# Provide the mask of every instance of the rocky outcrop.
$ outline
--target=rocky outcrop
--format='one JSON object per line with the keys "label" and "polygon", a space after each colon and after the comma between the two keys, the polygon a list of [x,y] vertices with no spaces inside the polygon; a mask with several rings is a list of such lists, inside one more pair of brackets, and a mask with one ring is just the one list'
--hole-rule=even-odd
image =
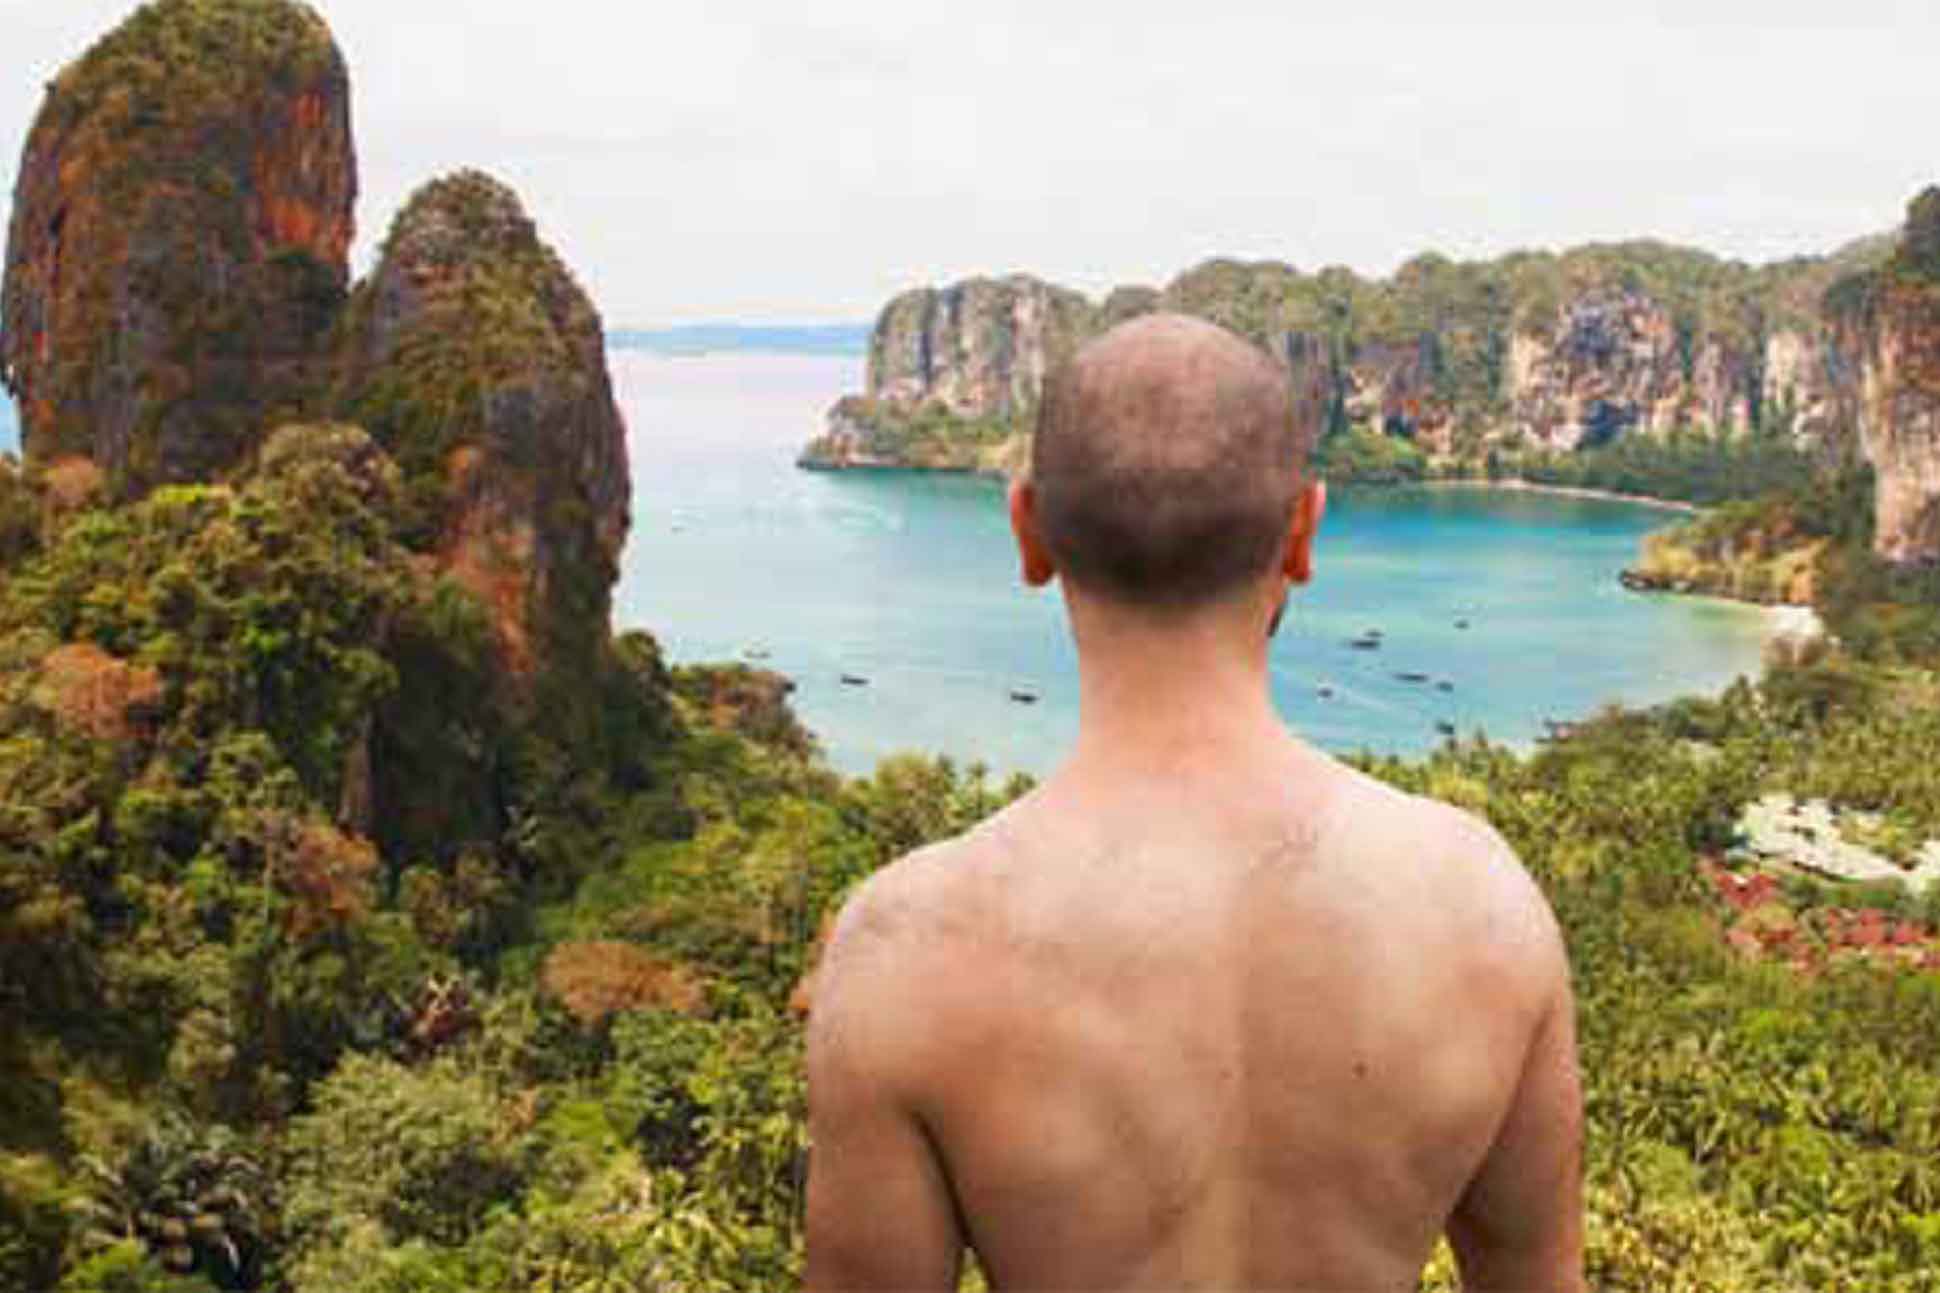
{"label": "rocky outcrop", "polygon": [[781,752],[806,757],[816,749],[815,738],[797,719],[789,702],[797,685],[782,674],[737,663],[685,667],[674,673],[675,692],[689,708],[690,717],[697,724],[737,734]]}
{"label": "rocky outcrop", "polygon": [[887,405],[911,407],[934,403],[957,417],[1006,416],[1034,406],[1046,372],[1069,355],[1097,326],[1096,312],[1084,296],[1023,274],[999,279],[976,278],[941,289],[921,288],[896,297],[882,312],[871,339],[867,396]]}
{"label": "rocky outcrop", "polygon": [[[870,341],[867,394],[845,397],[829,410],[824,434],[806,446],[799,460],[802,466],[826,469],[902,468],[1006,474],[1022,464],[1022,451],[1046,374],[1104,326],[1100,312],[1082,295],[1023,274],[999,279],[976,278],[941,289],[923,288],[899,295],[882,310]],[[1157,295],[1122,288],[1112,308],[1125,318],[1153,307]]]}
{"label": "rocky outcrop", "polygon": [[1450,444],[1453,411],[1436,390],[1432,371],[1435,349],[1432,333],[1398,343],[1373,339],[1357,347],[1350,361],[1334,363],[1325,379],[1338,394],[1342,414],[1349,423],[1380,430],[1384,434],[1420,441],[1439,447]]}
{"label": "rocky outcrop", "polygon": [[1757,516],[1727,511],[1643,537],[1638,564],[1622,573],[1621,582],[1629,590],[1704,594],[1769,605],[1813,605],[1818,591],[1820,560],[1829,543],[1827,539],[1802,532],[1783,515]]}
{"label": "rocky outcrop", "polygon": [[25,454],[42,463],[79,455],[93,460],[126,496],[161,482],[205,479],[240,462],[272,423],[313,406],[324,374],[325,338],[343,298],[357,184],[346,66],[327,28],[309,7],[283,0],[154,0],[55,78],[28,136],[15,191],[0,309],[0,375],[19,398]]}
{"label": "rocky outcrop", "polygon": [[1841,345],[1835,330],[1822,322],[1776,330],[1766,341],[1762,402],[1768,423],[1797,442],[1831,446],[1848,438],[1857,424],[1858,375],[1852,355]]}
{"label": "rocky outcrop", "polygon": [[1513,423],[1523,437],[1546,449],[1565,450],[1604,444],[1630,433],[1662,434],[1679,427],[1701,426],[1741,432],[1751,423],[1752,367],[1744,353],[1733,353],[1718,337],[1694,337],[1664,305],[1637,291],[1597,287],[1569,301],[1544,332],[1517,331],[1511,346],[1509,386]]}
{"label": "rocky outcrop", "polygon": [[513,680],[529,680],[544,669],[587,670],[609,635],[610,592],[630,522],[630,487],[624,426],[612,393],[599,314],[507,188],[483,174],[466,172],[426,185],[397,217],[376,270],[355,292],[346,316],[339,404],[346,418],[364,425],[398,462],[420,510],[413,525],[416,540],[489,609],[501,663]]}
{"label": "rocky outcrop", "polygon": [[1859,425],[1876,478],[1875,551],[1890,562],[1940,561],[1940,186],[1930,187],[1912,201],[1902,242],[1884,267],[1852,290],[1839,321],[1843,348],[1856,356],[1860,372]]}
{"label": "rocky outcrop", "polygon": [[1027,408],[982,415],[956,416],[935,403],[907,404],[861,396],[846,396],[827,413],[824,433],[806,445],[797,464],[814,470],[901,469],[1006,476],[1021,468],[1031,422]]}
{"label": "rocky outcrop", "polygon": [[[1743,433],[1758,429],[1821,445],[1852,441],[1857,420],[1859,372],[1821,304],[1828,287],[1883,260],[1891,247],[1874,238],[1822,256],[1757,268],[1648,242],[1585,247],[1564,254],[1516,253],[1491,262],[1456,262],[1434,255],[1419,256],[1386,280],[1367,280],[1338,267],[1307,274],[1285,263],[1209,259],[1162,289],[1119,287],[1097,308],[1021,275],[1001,302],[988,280],[905,293],[884,310],[872,345],[867,398],[831,409],[827,443],[851,452],[807,454],[813,465],[964,467],[972,459],[1022,461],[1019,447],[950,453],[951,431],[933,415],[922,438],[880,434],[930,409],[988,440],[989,423],[1033,406],[1042,377],[1065,347],[1139,313],[1165,308],[1216,321],[1282,356],[1291,337],[1309,338],[1306,355],[1326,355],[1330,430],[1360,429],[1405,439],[1451,463],[1479,464],[1490,450],[1568,452],[1635,435],[1663,436],[1684,428]],[[1023,284],[1031,301],[1058,300],[1065,328],[1047,330],[1018,302]],[[920,440],[923,460],[899,450]]]}

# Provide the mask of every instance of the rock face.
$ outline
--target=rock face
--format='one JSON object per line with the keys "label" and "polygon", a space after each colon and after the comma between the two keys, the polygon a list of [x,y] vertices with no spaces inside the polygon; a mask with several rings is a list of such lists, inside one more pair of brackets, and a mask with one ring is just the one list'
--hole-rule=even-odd
{"label": "rock face", "polygon": [[1835,445],[1857,425],[1859,379],[1854,359],[1830,326],[1820,323],[1776,331],[1767,339],[1762,399],[1767,416],[1799,442]]}
{"label": "rock face", "polygon": [[443,570],[478,596],[489,610],[501,664],[514,681],[530,681],[544,671],[588,673],[608,639],[611,589],[630,522],[630,486],[624,425],[614,400],[599,315],[559,258],[544,244],[509,188],[469,171],[432,183],[418,192],[396,219],[377,269],[355,292],[346,316],[339,405],[397,460],[418,506],[417,539]]}
{"label": "rock face", "polygon": [[999,279],[972,279],[943,289],[921,288],[892,299],[879,318],[870,346],[868,397],[887,404],[909,406],[935,402],[959,418],[1007,415],[1035,406],[1045,373],[1069,355],[1097,326],[1096,312],[1083,295],[1022,274]]}
{"label": "rock face", "polygon": [[1844,347],[1857,356],[1860,373],[1860,428],[1877,480],[1875,547],[1880,556],[1895,562],[1940,560],[1940,185],[1914,198],[1900,245],[1884,267],[1861,285],[1840,320]]}
{"label": "rock face", "polygon": [[1607,443],[1629,433],[1662,434],[1681,426],[1703,426],[1741,432],[1749,426],[1754,393],[1752,363],[1716,337],[1694,338],[1681,329],[1668,308],[1635,290],[1596,288],[1569,302],[1543,332],[1518,331],[1511,346],[1509,387],[1515,426],[1543,448],[1566,450]]}
{"label": "rock face", "polygon": [[15,192],[0,310],[0,375],[20,400],[24,450],[30,459],[91,458],[126,496],[166,481],[203,480],[240,462],[274,421],[312,409],[324,374],[325,338],[343,298],[357,184],[346,66],[325,25],[307,6],[280,0],[154,0],[54,80],[27,139]]}
{"label": "rock face", "polygon": [[[1757,268],[1651,242],[1586,247],[1562,254],[1518,253],[1490,262],[1459,263],[1434,255],[1419,256],[1386,280],[1367,280],[1338,267],[1307,274],[1281,262],[1206,261],[1160,290],[1122,286],[1097,307],[1024,276],[905,293],[884,310],[872,345],[867,399],[832,409],[828,440],[852,447],[848,465],[966,466],[977,460],[1022,461],[1017,449],[950,452],[939,424],[915,438],[881,434],[931,408],[970,425],[1033,408],[1044,372],[1085,337],[1152,309],[1170,309],[1214,320],[1284,357],[1290,338],[1303,338],[1301,354],[1325,357],[1330,429],[1358,426],[1413,441],[1432,454],[1478,462],[1488,449],[1571,451],[1634,435],[1664,436],[1681,428],[1770,432],[1821,445],[1852,440],[1859,415],[1859,371],[1821,303],[1830,284],[1882,262],[1891,245],[1870,239],[1830,255]],[[898,444],[921,442],[923,458],[898,453]]]}

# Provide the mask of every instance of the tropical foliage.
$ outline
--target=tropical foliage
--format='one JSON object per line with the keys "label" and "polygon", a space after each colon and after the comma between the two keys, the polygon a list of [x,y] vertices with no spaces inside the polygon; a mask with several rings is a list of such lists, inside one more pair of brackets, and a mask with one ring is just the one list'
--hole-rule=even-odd
{"label": "tropical foliage", "polygon": [[1520,477],[1529,481],[1709,505],[1817,490],[1822,483],[1822,462],[1781,434],[1742,435],[1688,428],[1663,437],[1627,436],[1609,444],[1567,453],[1532,452],[1498,455],[1490,465],[1492,475]]}
{"label": "tropical foliage", "polygon": [[1399,484],[1422,481],[1429,473],[1429,461],[1426,455],[1407,440],[1362,427],[1354,427],[1326,436],[1316,448],[1312,470],[1332,484]]}
{"label": "tropical foliage", "polygon": [[[833,775],[787,710],[783,681],[741,666],[669,672],[644,634],[619,639],[603,688],[618,727],[593,749],[532,751],[509,718],[465,709],[464,685],[428,707],[410,698],[479,653],[479,610],[401,544],[400,472],[352,428],[294,428],[273,439],[251,471],[224,485],[170,488],[117,510],[84,488],[63,504],[37,472],[8,477],[0,518],[13,535],[0,615],[0,1285],[75,1290],[731,1290],[790,1287],[800,1272],[806,1152],[800,1018],[818,935],[851,885],[902,852],[966,828],[1024,789],[939,760],[905,756],[856,781]],[[1599,717],[1532,755],[1469,738],[1418,762],[1364,761],[1379,776],[1488,815],[1539,877],[1564,923],[1577,975],[1588,1102],[1592,1277],[1604,1289],[1940,1289],[1940,971],[1940,894],[1851,889],[1796,874],[1724,888],[1743,807],[1781,791],[1870,815],[1887,844],[1940,837],[1938,642],[1906,627],[1933,620],[1935,593],[1920,577],[1868,564],[1863,513],[1822,506],[1828,614],[1848,646],[1711,699]],[[495,748],[501,829],[441,852],[358,814],[367,768],[374,802],[409,802],[414,777],[479,764],[479,741]],[[1448,1287],[1444,1252],[1425,1279]]]}

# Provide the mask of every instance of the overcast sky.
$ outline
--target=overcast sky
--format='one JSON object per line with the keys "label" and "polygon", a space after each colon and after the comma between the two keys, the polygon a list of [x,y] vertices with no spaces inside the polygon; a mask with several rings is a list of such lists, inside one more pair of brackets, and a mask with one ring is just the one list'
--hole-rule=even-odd
{"label": "overcast sky", "polygon": [[[361,177],[359,265],[412,186],[447,169],[477,165],[511,182],[615,326],[719,320],[867,320],[888,295],[911,285],[1022,268],[1097,293],[1118,282],[1160,282],[1213,253],[1385,272],[1423,248],[1467,256],[1649,235],[1755,260],[1821,250],[1897,222],[1907,197],[1940,174],[1940,7],[1929,0],[1728,0],[1584,5],[1569,2],[1300,4],[1290,0],[921,3],[917,0],[319,0],[351,62]],[[135,6],[130,0],[0,0],[0,159],[8,186],[45,80]]]}

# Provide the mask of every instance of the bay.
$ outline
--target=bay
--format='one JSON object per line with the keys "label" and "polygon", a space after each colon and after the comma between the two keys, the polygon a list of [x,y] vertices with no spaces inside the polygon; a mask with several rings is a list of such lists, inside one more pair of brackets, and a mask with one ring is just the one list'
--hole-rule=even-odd
{"label": "bay", "polygon": [[[861,773],[895,751],[922,750],[1005,770],[1049,771],[1077,730],[1077,669],[1056,590],[1030,591],[1018,583],[1000,484],[975,478],[907,473],[812,473],[792,465],[831,402],[863,384],[860,358],[726,353],[691,358],[615,350],[610,356],[629,431],[636,517],[616,594],[616,622],[653,631],[676,663],[750,658],[797,681],[796,709],[841,770]],[[1421,753],[1443,740],[1438,724],[1524,746],[1541,734],[1545,720],[1580,718],[1609,703],[1643,704],[1717,689],[1758,668],[1769,619],[1760,609],[1709,600],[1630,594],[1615,579],[1644,533],[1679,519],[1671,512],[1633,504],[1478,488],[1337,490],[1317,550],[1315,584],[1298,592],[1271,654],[1275,703],[1304,737],[1337,752]],[[1376,629],[1381,649],[1357,651],[1347,643]]]}

